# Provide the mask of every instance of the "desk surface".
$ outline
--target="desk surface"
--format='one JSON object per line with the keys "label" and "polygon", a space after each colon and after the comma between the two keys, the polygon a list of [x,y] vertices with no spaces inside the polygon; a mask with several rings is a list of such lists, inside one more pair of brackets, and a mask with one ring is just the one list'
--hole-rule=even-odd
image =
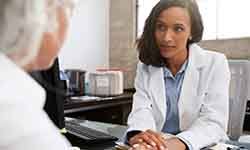
{"label": "desk surface", "polygon": [[[117,137],[121,140],[122,139],[127,128],[126,126],[118,125],[114,124],[104,123],[94,121],[82,120],[78,120],[81,125],[82,123],[85,127],[86,125],[89,126],[93,127],[96,129],[109,134]],[[84,144],[78,145],[74,145],[81,147],[81,150],[113,150],[117,149],[113,146],[117,145],[113,142],[109,143],[105,143],[94,145],[82,145]],[[227,141],[226,143],[235,145],[239,146],[243,146],[248,149],[250,150],[250,143],[241,143],[234,141]],[[245,148],[244,150],[246,150]]]}

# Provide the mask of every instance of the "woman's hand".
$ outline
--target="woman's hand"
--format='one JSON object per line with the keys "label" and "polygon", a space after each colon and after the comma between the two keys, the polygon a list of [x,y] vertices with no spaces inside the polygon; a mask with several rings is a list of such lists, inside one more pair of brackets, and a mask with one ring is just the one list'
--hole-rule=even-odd
{"label": "woman's hand", "polygon": [[154,148],[151,146],[147,144],[142,142],[142,143],[135,144],[130,148],[128,149],[131,150],[156,150],[156,148]]}
{"label": "woman's hand", "polygon": [[129,143],[132,147],[128,150],[186,150],[186,146],[179,138],[175,137],[165,137],[161,134],[163,133],[158,133],[154,131],[150,130],[146,130],[148,131],[142,132],[136,135],[129,140]]}
{"label": "woman's hand", "polygon": [[140,148],[142,149],[151,150],[164,150],[168,149],[167,146],[166,140],[163,138],[161,133],[158,133],[154,131],[150,130],[146,130],[145,132],[142,132],[136,135],[129,140],[129,144],[133,147],[132,150],[136,150]]}

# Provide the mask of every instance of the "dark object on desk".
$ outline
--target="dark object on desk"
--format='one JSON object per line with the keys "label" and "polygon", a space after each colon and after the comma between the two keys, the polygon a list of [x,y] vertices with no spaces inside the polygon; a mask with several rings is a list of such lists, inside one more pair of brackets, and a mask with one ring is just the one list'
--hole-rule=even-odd
{"label": "dark object on desk", "polygon": [[234,145],[240,147],[236,149],[231,149],[234,150],[250,150],[250,143],[247,143],[235,141],[226,141],[226,144],[229,144]]}
{"label": "dark object on desk", "polygon": [[77,69],[69,69],[65,70],[65,72],[66,73],[69,80],[69,82],[67,86],[68,90],[69,93],[67,93],[71,96],[80,96],[85,95],[85,75],[86,71]]}
{"label": "dark object on desk", "polygon": [[72,121],[66,121],[65,124],[66,129],[69,133],[78,137],[82,139],[84,143],[91,144],[102,143],[106,142],[117,141],[118,139],[118,138],[105,133],[92,128],[86,127],[77,122],[75,122],[71,120]]}
{"label": "dark object on desk", "polygon": [[45,88],[46,92],[46,102],[44,108],[50,118],[58,128],[62,129],[65,125],[64,124],[64,103],[66,90],[65,83],[64,81],[60,80],[59,73],[59,63],[57,58],[54,63],[50,69],[43,71],[36,71],[29,74],[36,80],[36,81],[40,83],[41,86]]}
{"label": "dark object on desk", "polygon": [[227,150],[250,150],[245,148],[244,147],[234,148],[233,148],[227,147]]}
{"label": "dark object on desk", "polygon": [[218,145],[216,143],[212,143],[200,149],[201,150],[211,150],[211,147]]}

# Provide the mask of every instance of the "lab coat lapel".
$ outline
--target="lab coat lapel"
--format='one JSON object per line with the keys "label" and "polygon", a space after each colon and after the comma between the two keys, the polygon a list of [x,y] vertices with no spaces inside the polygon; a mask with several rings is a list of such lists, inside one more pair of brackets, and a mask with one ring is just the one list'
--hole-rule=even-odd
{"label": "lab coat lapel", "polygon": [[202,49],[197,45],[196,44],[192,44],[190,47],[189,52],[189,59],[188,66],[186,70],[184,78],[180,96],[178,105],[179,109],[180,125],[180,127],[181,129],[186,128],[187,124],[186,123],[190,121],[186,120],[187,119],[189,118],[184,114],[186,114],[193,110],[191,109],[195,106],[193,106],[193,102],[195,101],[196,96],[198,93],[199,88],[200,70],[202,68],[203,64],[202,57],[201,52],[202,54]]}
{"label": "lab coat lapel", "polygon": [[166,104],[165,87],[163,73],[163,67],[159,68],[151,66],[149,67],[150,75],[150,90],[152,93],[153,99],[156,101],[154,101],[158,107],[161,113],[161,117],[158,118],[162,120],[161,122],[165,122],[164,121],[166,114]]}

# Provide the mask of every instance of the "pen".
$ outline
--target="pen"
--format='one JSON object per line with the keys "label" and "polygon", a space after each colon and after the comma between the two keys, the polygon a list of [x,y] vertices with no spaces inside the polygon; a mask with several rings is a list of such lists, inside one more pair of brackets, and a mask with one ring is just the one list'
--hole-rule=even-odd
{"label": "pen", "polygon": [[243,147],[235,147],[233,148],[227,147],[227,150],[249,150],[247,148]]}
{"label": "pen", "polygon": [[235,147],[233,148],[227,147],[227,150],[241,150],[237,147]]}
{"label": "pen", "polygon": [[200,149],[203,150],[208,150],[212,147],[218,144],[216,143],[212,143]]}

